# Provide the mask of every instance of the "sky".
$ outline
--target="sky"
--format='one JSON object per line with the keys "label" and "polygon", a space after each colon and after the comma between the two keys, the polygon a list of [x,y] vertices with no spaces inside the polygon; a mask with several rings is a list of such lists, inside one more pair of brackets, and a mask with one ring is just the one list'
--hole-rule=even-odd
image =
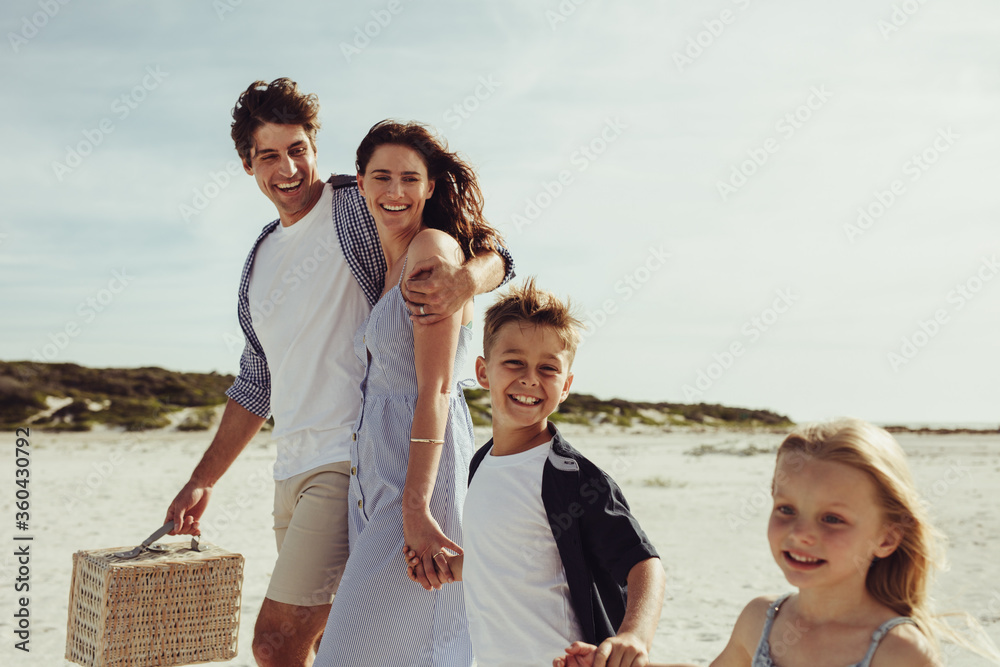
{"label": "sky", "polygon": [[[0,201],[0,359],[70,362],[97,367],[159,366],[182,371],[236,373],[243,342],[235,314],[239,272],[255,237],[277,213],[239,166],[229,133],[231,107],[250,81],[289,77],[320,98],[322,127],[317,142],[320,173],[352,173],[354,149],[371,125],[385,117],[429,123],[477,168],[488,217],[504,233],[519,274],[573,303],[588,326],[574,366],[574,391],[641,401],[705,402],[775,410],[798,421],[854,416],[882,423],[981,423],[996,426],[1000,369],[1000,201],[996,196],[1000,164],[1000,5],[990,1],[847,0],[836,3],[743,0],[602,2],[595,0],[418,3],[406,0],[299,5],[230,0],[197,3],[13,0],[2,5]],[[477,322],[493,296],[477,298]]]}

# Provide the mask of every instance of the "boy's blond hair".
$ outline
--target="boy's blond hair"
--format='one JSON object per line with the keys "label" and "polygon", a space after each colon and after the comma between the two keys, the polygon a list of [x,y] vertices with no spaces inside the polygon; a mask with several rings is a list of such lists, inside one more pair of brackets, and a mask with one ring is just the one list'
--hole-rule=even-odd
{"label": "boy's blond hair", "polygon": [[568,299],[565,304],[551,293],[537,288],[533,277],[527,279],[522,286],[513,286],[486,311],[484,326],[484,357],[488,358],[501,328],[511,322],[520,322],[536,326],[550,327],[564,344],[571,365],[581,338],[580,331],[583,323],[571,313]]}

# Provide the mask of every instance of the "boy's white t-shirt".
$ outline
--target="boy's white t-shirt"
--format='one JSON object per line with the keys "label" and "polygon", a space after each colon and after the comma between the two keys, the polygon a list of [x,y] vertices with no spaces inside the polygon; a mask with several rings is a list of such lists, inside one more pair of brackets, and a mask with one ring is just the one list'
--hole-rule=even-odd
{"label": "boy's white t-shirt", "polygon": [[551,441],[522,453],[504,456],[485,455],[472,480],[464,506],[463,531],[463,586],[468,621],[476,659],[479,667],[506,666],[536,666],[548,664],[573,642],[583,638],[572,606],[565,572],[541,497],[542,474],[551,446]]}
{"label": "boy's white t-shirt", "polygon": [[371,309],[345,258],[332,220],[332,186],[325,183],[321,198],[307,215],[287,228],[279,224],[259,245],[252,268],[248,294],[253,328],[264,350],[271,377],[271,410],[275,424],[271,437],[278,447],[273,477],[279,481],[325,464],[350,460],[351,435],[361,404],[360,386],[365,368],[353,351],[353,336]]}

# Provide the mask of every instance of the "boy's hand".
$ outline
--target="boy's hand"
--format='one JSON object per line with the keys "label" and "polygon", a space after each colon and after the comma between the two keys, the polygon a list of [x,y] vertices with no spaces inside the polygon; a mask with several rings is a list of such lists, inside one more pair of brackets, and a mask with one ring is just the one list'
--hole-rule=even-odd
{"label": "boy's hand", "polygon": [[599,645],[593,655],[593,667],[645,667],[649,664],[648,651],[645,643],[636,635],[626,632],[607,639]]}

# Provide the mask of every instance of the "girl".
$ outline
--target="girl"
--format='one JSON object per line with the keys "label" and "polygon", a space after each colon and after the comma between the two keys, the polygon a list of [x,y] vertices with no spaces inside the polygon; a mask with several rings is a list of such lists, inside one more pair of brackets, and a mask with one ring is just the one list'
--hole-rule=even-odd
{"label": "girl", "polygon": [[[384,293],[356,334],[355,349],[365,368],[362,411],[357,420],[352,452],[349,510],[350,555],[331,609],[315,665],[405,665],[467,667],[473,663],[461,587],[442,588],[431,559],[446,548],[461,553],[461,516],[474,440],[471,421],[461,388],[454,379],[471,343],[472,300],[452,315],[431,324],[414,325],[399,287],[409,268],[437,257],[456,270],[470,255],[495,248],[500,239],[482,216],[482,199],[474,172],[422,126],[383,121],[371,129],[357,150],[358,186],[375,221],[387,267]],[[402,552],[404,543],[412,546],[428,567],[423,589],[409,580]]]}
{"label": "girl", "polygon": [[[729,642],[711,667],[855,667],[928,666],[940,664],[936,633],[970,645],[929,613],[928,589],[933,570],[939,566],[937,535],[916,492],[902,449],[887,431],[858,419],[807,426],[789,435],[779,447],[772,487],[774,504],[767,535],[773,557],[797,593],[754,599],[741,613]],[[560,667],[602,663],[593,646],[576,643],[552,663]],[[996,659],[996,651],[984,642],[980,654]]]}

